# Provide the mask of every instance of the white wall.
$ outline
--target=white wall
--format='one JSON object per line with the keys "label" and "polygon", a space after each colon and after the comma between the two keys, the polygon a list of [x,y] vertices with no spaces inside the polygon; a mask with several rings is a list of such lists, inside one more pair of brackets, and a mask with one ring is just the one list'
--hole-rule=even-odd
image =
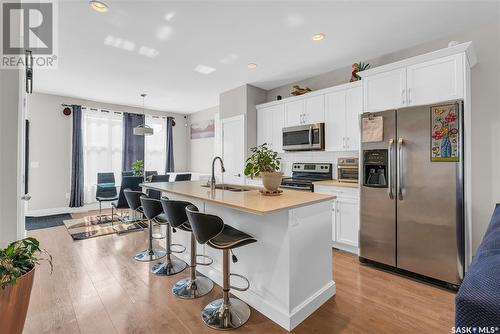
{"label": "white wall", "polygon": [[[496,203],[500,202],[500,155],[498,151],[500,144],[500,87],[499,83],[500,67],[500,22],[491,24],[407,49],[367,61],[374,67],[446,47],[449,41],[454,40],[461,42],[472,41],[478,57],[478,63],[471,71],[472,80],[471,84],[472,92],[472,170],[472,220],[473,230],[472,237],[474,254],[481,240],[488,225]],[[350,66],[297,82],[291,83],[268,91],[267,97],[268,101],[275,100],[277,95],[281,95],[285,98],[289,96],[290,88],[292,84],[306,85],[315,90],[332,86],[347,82],[350,77]]]}
{"label": "white wall", "polygon": [[21,70],[0,70],[0,248],[4,248],[7,244],[23,237],[24,231],[24,226],[19,216],[20,206],[25,203],[18,201],[22,195],[18,181],[19,177],[23,172],[19,159],[19,155],[23,152],[22,147],[18,147],[18,143],[20,132],[20,99],[22,99],[23,91],[21,75]]}
{"label": "white wall", "polygon": [[206,173],[211,173],[211,164],[215,154],[215,137],[209,138],[190,139],[190,125],[197,122],[208,120],[214,120],[215,114],[219,112],[219,106],[216,106],[188,115],[189,123],[187,138],[189,146],[189,170],[193,172]]}
{"label": "white wall", "polygon": [[[54,95],[36,93],[28,96],[28,109],[30,124],[30,162],[39,164],[37,168],[29,168],[29,192],[32,197],[29,203],[28,211],[54,209],[68,207],[69,201],[65,195],[70,192],[71,148],[72,116],[64,116],[62,112],[63,108],[60,104],[77,104],[110,110],[142,114],[143,110],[139,108],[90,101]],[[188,159],[186,138],[187,120],[184,115],[158,111],[146,110],[146,113],[154,115],[175,116],[176,125],[174,129],[174,155],[175,171],[186,171]]]}

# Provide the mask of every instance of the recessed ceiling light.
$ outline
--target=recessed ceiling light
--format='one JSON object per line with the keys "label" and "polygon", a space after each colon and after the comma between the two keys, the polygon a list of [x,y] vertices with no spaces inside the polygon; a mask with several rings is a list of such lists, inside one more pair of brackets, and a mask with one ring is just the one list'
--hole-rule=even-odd
{"label": "recessed ceiling light", "polygon": [[91,8],[98,12],[103,13],[108,11],[108,6],[103,2],[96,0],[90,0],[88,4],[92,7]]}
{"label": "recessed ceiling light", "polygon": [[315,34],[312,36],[312,40],[315,41],[320,41],[324,39],[325,35],[322,33],[317,33],[319,34]]}
{"label": "recessed ceiling light", "polygon": [[250,69],[254,69],[257,68],[257,64],[253,63],[249,63],[248,65],[247,63],[247,67]]}
{"label": "recessed ceiling light", "polygon": [[199,64],[201,65],[197,65],[194,70],[195,71],[199,73],[208,75],[209,74],[215,71],[216,69],[212,67],[205,65]]}

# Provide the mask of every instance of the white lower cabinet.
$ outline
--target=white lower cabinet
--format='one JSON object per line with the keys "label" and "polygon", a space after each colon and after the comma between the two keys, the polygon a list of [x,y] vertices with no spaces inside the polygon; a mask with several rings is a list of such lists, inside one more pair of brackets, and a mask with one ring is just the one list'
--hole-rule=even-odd
{"label": "white lower cabinet", "polygon": [[315,192],[337,196],[333,202],[332,207],[332,241],[333,247],[356,254],[358,254],[359,216],[359,189],[355,188],[321,185],[315,185]]}

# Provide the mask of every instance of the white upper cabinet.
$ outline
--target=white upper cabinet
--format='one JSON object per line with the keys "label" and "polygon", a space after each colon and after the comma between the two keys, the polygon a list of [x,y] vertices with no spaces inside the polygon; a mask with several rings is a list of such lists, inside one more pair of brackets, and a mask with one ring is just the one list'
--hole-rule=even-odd
{"label": "white upper cabinet", "polygon": [[273,150],[279,153],[283,153],[283,143],[282,145],[283,139],[282,130],[285,126],[285,112],[284,105],[282,104],[280,105],[276,105],[273,111],[272,116],[272,136]]}
{"label": "white upper cabinet", "polygon": [[438,50],[389,64],[359,72],[363,85],[363,112],[374,112],[410,106],[426,105],[464,98],[466,89],[466,72],[478,62],[471,41]]}
{"label": "white upper cabinet", "polygon": [[304,115],[304,124],[321,123],[325,121],[325,114],[324,95],[320,95],[311,97],[304,99],[305,106]]}
{"label": "white upper cabinet", "polygon": [[363,78],[364,112],[370,112],[379,111],[406,106],[406,68],[399,68],[393,70],[368,76]]}
{"label": "white upper cabinet", "polygon": [[282,129],[285,123],[284,104],[280,104],[264,108],[258,110],[257,115],[257,144],[260,145],[267,142],[269,147],[270,148],[279,153],[283,153],[282,144]]}
{"label": "white upper cabinet", "polygon": [[330,151],[343,151],[345,148],[346,124],[346,94],[345,90],[340,90],[325,95],[325,103],[326,107],[325,112],[325,150]]}
{"label": "white upper cabinet", "polygon": [[257,115],[257,145],[261,145],[265,143],[270,143],[272,140],[272,135],[273,131],[272,124],[272,112],[275,107],[269,107],[258,110]]}
{"label": "white upper cabinet", "polygon": [[407,67],[407,93],[408,105],[421,105],[463,98],[464,92],[464,55],[459,54],[432,60]]}
{"label": "white upper cabinet", "polygon": [[359,149],[360,145],[360,139],[359,116],[363,110],[363,105],[362,86],[350,88],[346,90],[346,122],[347,120],[346,129],[346,149],[351,151],[355,151]]}
{"label": "white upper cabinet", "polygon": [[296,101],[289,102],[285,103],[285,112],[286,126],[295,126],[299,125],[317,123],[321,123],[325,121],[325,104],[323,95],[318,95],[310,97],[305,97]]}
{"label": "white upper cabinet", "polygon": [[362,112],[362,88],[358,83],[353,86],[345,87],[331,93],[325,94],[325,150],[330,151],[355,151],[359,149],[359,116]]}
{"label": "white upper cabinet", "polygon": [[294,126],[304,124],[304,117],[303,119],[304,111],[304,100],[299,100],[297,101],[296,101],[285,103],[285,112],[286,126]]}

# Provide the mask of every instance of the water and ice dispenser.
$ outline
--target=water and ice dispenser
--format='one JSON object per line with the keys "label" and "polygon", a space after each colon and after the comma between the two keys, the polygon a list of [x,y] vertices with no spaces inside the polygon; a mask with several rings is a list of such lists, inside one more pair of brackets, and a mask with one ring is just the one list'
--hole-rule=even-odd
{"label": "water and ice dispenser", "polygon": [[374,150],[363,150],[363,185],[369,187],[387,188],[387,181],[388,149],[376,149]]}

